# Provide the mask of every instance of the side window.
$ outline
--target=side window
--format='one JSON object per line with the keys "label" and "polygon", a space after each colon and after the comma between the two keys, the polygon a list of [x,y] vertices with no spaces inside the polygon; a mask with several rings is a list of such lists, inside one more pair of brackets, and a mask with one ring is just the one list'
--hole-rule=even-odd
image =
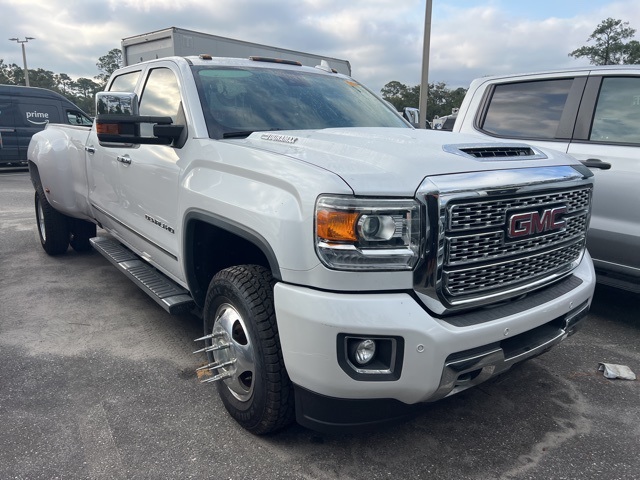
{"label": "side window", "polygon": [[93,122],[90,118],[78,111],[66,110],[66,114],[68,123],[72,125],[76,125],[91,126]]}
{"label": "side window", "polygon": [[640,77],[605,77],[602,82],[592,126],[590,140],[601,142],[640,144]]}
{"label": "side window", "polygon": [[500,136],[543,139],[554,139],[559,126],[561,117],[573,82],[572,78],[497,85],[494,90],[481,129],[486,132]]}
{"label": "side window", "polygon": [[[140,115],[155,116],[170,116],[175,124],[182,110],[180,92],[177,80],[173,72],[167,68],[152,69],[148,77],[143,91],[141,97],[139,109]],[[144,123],[141,127],[141,134],[144,136],[152,136],[152,125]]]}
{"label": "side window", "polygon": [[116,76],[110,86],[109,91],[118,92],[132,92],[134,91],[141,73],[140,71],[136,71]]}

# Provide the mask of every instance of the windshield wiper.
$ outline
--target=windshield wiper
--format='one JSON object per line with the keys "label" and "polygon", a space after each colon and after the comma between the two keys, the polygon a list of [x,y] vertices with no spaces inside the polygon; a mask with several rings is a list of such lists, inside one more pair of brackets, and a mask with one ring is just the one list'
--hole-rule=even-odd
{"label": "windshield wiper", "polygon": [[284,129],[278,128],[273,128],[271,129],[263,129],[252,131],[238,131],[226,132],[222,134],[222,138],[243,138],[247,137],[256,131],[261,132],[280,131]]}
{"label": "windshield wiper", "polygon": [[253,133],[255,132],[251,131],[236,131],[234,132],[227,132],[223,133],[222,138],[240,138],[247,137]]}

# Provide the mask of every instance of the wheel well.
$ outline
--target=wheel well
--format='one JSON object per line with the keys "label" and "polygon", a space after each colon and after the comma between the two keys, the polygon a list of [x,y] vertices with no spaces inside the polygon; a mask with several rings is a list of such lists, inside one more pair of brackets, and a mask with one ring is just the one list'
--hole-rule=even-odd
{"label": "wheel well", "polygon": [[36,164],[30,160],[28,162],[28,167],[32,184],[36,189],[38,184],[40,184],[40,177],[38,168]]}
{"label": "wheel well", "polygon": [[262,266],[270,270],[275,278],[279,278],[279,272],[274,254],[262,238],[247,232],[242,232],[239,228],[232,225],[224,226],[219,226],[204,220],[198,219],[187,222],[185,245],[185,268],[190,291],[195,301],[199,306],[203,306],[210,281],[217,272],[231,266],[252,264]]}

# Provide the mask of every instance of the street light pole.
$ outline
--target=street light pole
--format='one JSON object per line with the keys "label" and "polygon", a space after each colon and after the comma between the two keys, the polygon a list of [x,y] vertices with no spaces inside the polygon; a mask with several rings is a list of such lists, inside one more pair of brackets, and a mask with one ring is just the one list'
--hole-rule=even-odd
{"label": "street light pole", "polygon": [[28,43],[29,40],[34,40],[34,37],[25,37],[25,40],[19,40],[19,38],[10,38],[9,41],[15,41],[20,44],[21,43],[24,68],[25,84],[27,87],[30,86],[29,81],[29,77],[27,64],[26,55],[25,43]]}
{"label": "street light pole", "polygon": [[427,107],[428,85],[429,58],[430,48],[431,27],[432,5],[432,0],[426,0],[424,33],[423,46],[422,75],[419,102],[419,124],[420,128],[427,128]]}

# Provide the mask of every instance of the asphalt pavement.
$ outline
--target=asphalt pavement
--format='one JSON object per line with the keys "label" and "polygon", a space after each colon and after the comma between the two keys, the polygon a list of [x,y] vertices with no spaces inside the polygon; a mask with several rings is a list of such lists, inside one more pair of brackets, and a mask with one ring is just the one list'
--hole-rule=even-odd
{"label": "asphalt pavement", "polygon": [[41,248],[36,234],[32,187],[26,172],[0,172],[0,479],[336,479],[640,479],[640,381],[608,380],[598,370],[598,362],[624,364],[640,375],[640,296],[598,285],[592,309],[583,329],[554,349],[474,389],[426,406],[416,418],[396,426],[366,434],[323,435],[295,425],[277,434],[257,438],[240,428],[226,413],[213,386],[199,383],[195,370],[206,358],[190,353],[199,346],[192,341],[202,333],[201,322],[194,315],[169,316],[97,252],[50,257]]}

